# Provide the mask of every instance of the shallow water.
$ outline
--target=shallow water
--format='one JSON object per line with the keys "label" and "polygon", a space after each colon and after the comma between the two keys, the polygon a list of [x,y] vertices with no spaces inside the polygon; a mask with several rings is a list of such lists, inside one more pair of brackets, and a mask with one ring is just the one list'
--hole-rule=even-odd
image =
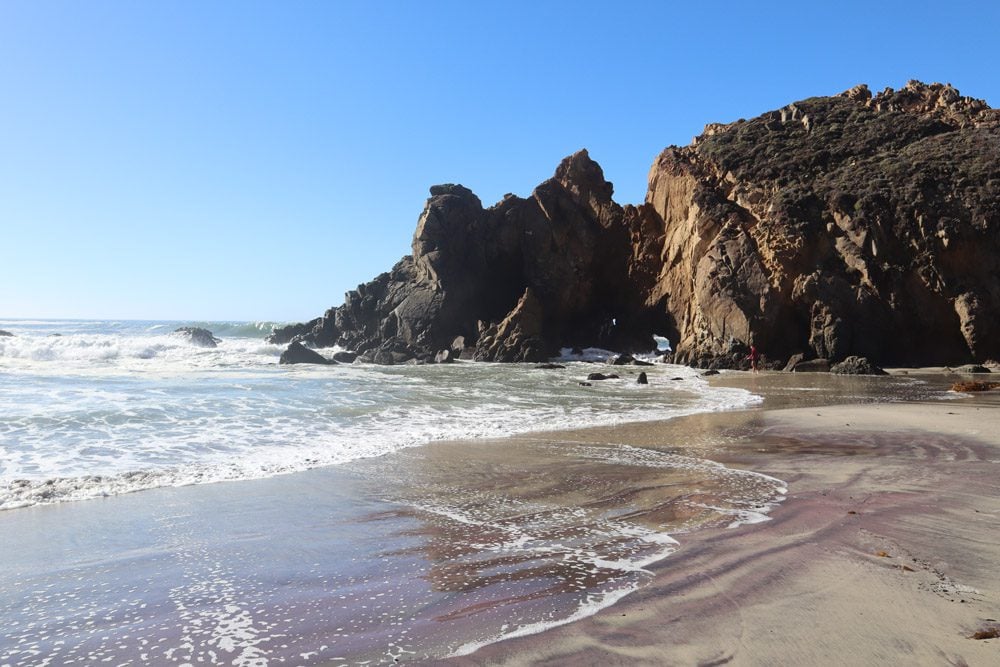
{"label": "shallow water", "polygon": [[185,322],[0,322],[0,327],[17,335],[0,338],[0,509],[106,496],[162,486],[258,478],[371,457],[438,440],[493,437],[533,431],[668,418],[685,414],[751,405],[757,399],[745,389],[713,389],[691,369],[662,365],[648,370],[650,386],[635,384],[636,369],[621,370],[624,379],[582,387],[579,383],[595,366],[571,361],[565,370],[537,370],[533,366],[466,363],[438,366],[278,366],[281,347],[263,342],[265,324],[215,323],[214,330],[240,334],[222,337],[217,349],[203,349],[170,332]]}
{"label": "shallow water", "polygon": [[0,513],[6,554],[0,566],[0,664],[98,664],[106,660],[113,664],[385,664],[467,653],[483,644],[561,624],[603,608],[642,585],[652,576],[649,567],[669,555],[687,530],[760,520],[784,492],[779,480],[680,455],[628,446],[532,436],[512,442],[445,443],[334,467],[240,483],[166,488],[87,502],[40,506]]}

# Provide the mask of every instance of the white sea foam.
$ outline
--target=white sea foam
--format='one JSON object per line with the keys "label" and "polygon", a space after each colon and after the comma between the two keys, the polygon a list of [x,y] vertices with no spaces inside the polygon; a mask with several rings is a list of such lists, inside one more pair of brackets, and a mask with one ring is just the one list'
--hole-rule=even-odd
{"label": "white sea foam", "polygon": [[604,362],[616,356],[616,352],[602,348],[590,347],[578,350],[578,353],[574,353],[574,348],[561,348],[560,353],[555,359],[562,362],[580,361],[585,362]]}
{"label": "white sea foam", "polygon": [[[669,401],[669,394],[641,397],[630,385],[606,386],[590,395],[573,396],[575,382],[536,387],[527,397],[506,395],[511,390],[476,372],[452,374],[450,381],[426,377],[441,374],[441,369],[427,368],[421,377],[375,368],[339,368],[303,370],[265,369],[255,373],[209,374],[178,380],[169,376],[150,382],[128,378],[95,383],[87,377],[78,388],[54,379],[7,401],[0,428],[5,444],[0,454],[0,508],[118,494],[147,488],[257,478],[370,457],[436,440],[499,437],[516,433],[665,418],[699,411],[723,409],[748,404],[754,399],[742,391],[728,391]],[[462,389],[464,384],[492,385]]]}
{"label": "white sea foam", "polygon": [[[577,384],[594,366],[569,362],[566,371],[539,371],[530,366],[473,363],[420,367],[337,366],[333,367],[281,367],[276,363],[282,349],[257,337],[222,337],[216,349],[196,347],[185,337],[170,333],[181,324],[203,325],[217,334],[226,327],[210,323],[96,323],[59,322],[7,325],[17,335],[0,338],[0,508],[91,498],[157,487],[257,478],[374,456],[436,440],[499,437],[518,433],[671,418],[680,415],[746,406],[759,399],[740,389],[712,388],[690,368],[660,365],[646,369],[652,384],[641,387],[629,377],[584,388]],[[236,324],[231,329],[261,331],[271,323]]]}
{"label": "white sea foam", "polygon": [[535,634],[591,616],[603,609],[611,606],[638,588],[639,584],[633,584],[616,590],[595,593],[588,596],[573,613],[564,618],[551,621],[540,621],[519,626],[514,629],[480,640],[464,644],[452,653],[451,657],[457,657],[469,655],[483,647],[501,641]]}
{"label": "white sea foam", "polygon": [[[557,578],[561,565],[568,584],[573,584],[577,572],[584,572],[590,584],[573,603],[561,600],[527,622],[505,624],[502,628],[453,648],[452,656],[469,655],[485,645],[511,638],[533,634],[587,617],[613,604],[639,588],[654,575],[649,568],[673,554],[680,544],[667,530],[683,533],[689,529],[681,522],[659,530],[635,523],[635,507],[620,508],[595,506],[566,507],[535,504],[507,496],[497,503],[474,501],[462,507],[417,504],[417,508],[462,526],[448,535],[467,535],[469,549],[456,549],[458,553],[472,553],[472,557],[457,556],[462,571],[475,570],[478,563],[491,561],[482,554],[510,555],[518,563],[525,562]],[[671,502],[691,509],[702,508],[697,526],[737,526],[766,520],[769,512],[784,499],[785,483],[777,478],[750,471],[730,468],[716,462],[649,449],[611,443],[597,444],[562,440],[549,445],[553,452],[571,459],[583,458],[610,465],[668,469],[680,472],[694,490],[705,484],[717,489],[719,503],[711,504],[696,501],[697,493],[685,493]]]}

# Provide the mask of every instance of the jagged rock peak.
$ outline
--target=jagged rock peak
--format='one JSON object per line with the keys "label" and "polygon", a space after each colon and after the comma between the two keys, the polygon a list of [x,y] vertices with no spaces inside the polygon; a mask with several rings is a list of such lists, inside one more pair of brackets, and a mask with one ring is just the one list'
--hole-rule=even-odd
{"label": "jagged rock peak", "polygon": [[557,168],[554,177],[560,184],[580,200],[587,200],[592,196],[597,200],[603,202],[611,201],[613,194],[613,184],[605,180],[603,171],[599,164],[590,158],[588,151],[585,148],[563,159]]}
{"label": "jagged rock peak", "polygon": [[853,101],[864,103],[866,103],[872,98],[872,94],[867,84],[863,83],[855,86],[839,94],[838,97],[844,97]]}
{"label": "jagged rock peak", "polygon": [[836,96],[849,99],[880,112],[891,111],[940,116],[954,120],[964,124],[970,121],[982,121],[984,113],[992,110],[984,100],[961,95],[960,91],[948,83],[936,83],[926,84],[917,80],[910,80],[904,87],[898,90],[888,87],[874,97],[866,84],[860,84]]}
{"label": "jagged rock peak", "polygon": [[879,110],[885,109],[919,113],[931,113],[943,111],[972,116],[991,107],[983,100],[961,95],[959,91],[949,83],[945,84],[938,83],[926,84],[916,80],[910,80],[903,88],[897,91],[888,87],[873,98],[869,104]]}
{"label": "jagged rock peak", "polygon": [[432,185],[430,188],[430,193],[432,197],[450,195],[464,198],[469,197],[473,197],[478,198],[471,190],[460,184],[445,183],[445,184]]}
{"label": "jagged rock peak", "polygon": [[447,184],[442,184],[432,185],[429,190],[431,195],[434,196],[454,194],[460,196],[466,194],[471,194],[471,190],[459,184],[445,183]]}

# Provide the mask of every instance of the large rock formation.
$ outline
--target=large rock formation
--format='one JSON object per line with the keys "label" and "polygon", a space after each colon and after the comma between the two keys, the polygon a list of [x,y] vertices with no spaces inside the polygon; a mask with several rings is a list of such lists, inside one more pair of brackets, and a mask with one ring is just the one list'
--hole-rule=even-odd
{"label": "large rock formation", "polygon": [[479,360],[535,361],[547,358],[561,345],[594,344],[615,348],[652,347],[648,331],[666,326],[666,312],[645,307],[645,290],[635,289],[629,261],[634,252],[632,237],[640,233],[643,222],[632,207],[624,209],[612,200],[612,185],[604,179],[602,170],[583,150],[563,160],[553,178],[539,185],[527,200],[511,195],[487,210],[470,190],[460,185],[435,185],[414,233],[412,256],[405,257],[390,271],[348,293],[342,306],[328,310],[321,319],[276,330],[270,339],[278,344],[294,338],[318,346],[338,344],[367,354],[390,344],[408,347],[415,358],[429,360],[461,335]]}
{"label": "large rock formation", "polygon": [[435,186],[419,220],[410,255],[385,274],[347,294],[345,303],[311,322],[275,331],[275,342],[297,339],[319,346],[337,344],[376,357],[379,349],[427,361],[461,335],[479,360],[540,361],[561,346],[601,346],[625,351],[652,350],[652,334],[666,335],[675,345],[675,361],[703,366],[740,366],[751,341],[775,364],[797,354],[836,362],[857,354],[881,364],[954,364],[1000,357],[1000,113],[946,85],[911,82],[899,92],[888,89],[874,96],[862,85],[834,97],[811,98],[747,121],[709,126],[689,147],[664,149],[652,166],[645,204],[619,207],[599,166],[583,150],[569,157],[526,200],[510,195],[486,210],[474,193],[459,185]]}

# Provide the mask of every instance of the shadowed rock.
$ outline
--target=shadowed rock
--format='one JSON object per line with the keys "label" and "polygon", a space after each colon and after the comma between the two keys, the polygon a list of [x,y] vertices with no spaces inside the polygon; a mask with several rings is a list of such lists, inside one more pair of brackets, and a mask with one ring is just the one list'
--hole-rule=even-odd
{"label": "shadowed rock", "polygon": [[834,374],[861,375],[888,375],[885,371],[874,364],[864,357],[852,356],[830,367],[830,372]]}
{"label": "shadowed rock", "polygon": [[309,364],[334,365],[337,363],[328,359],[317,352],[306,347],[297,341],[293,341],[281,355],[279,359],[279,364]]}
{"label": "shadowed rock", "polygon": [[828,359],[812,359],[799,361],[786,370],[793,372],[830,372],[830,363]]}

